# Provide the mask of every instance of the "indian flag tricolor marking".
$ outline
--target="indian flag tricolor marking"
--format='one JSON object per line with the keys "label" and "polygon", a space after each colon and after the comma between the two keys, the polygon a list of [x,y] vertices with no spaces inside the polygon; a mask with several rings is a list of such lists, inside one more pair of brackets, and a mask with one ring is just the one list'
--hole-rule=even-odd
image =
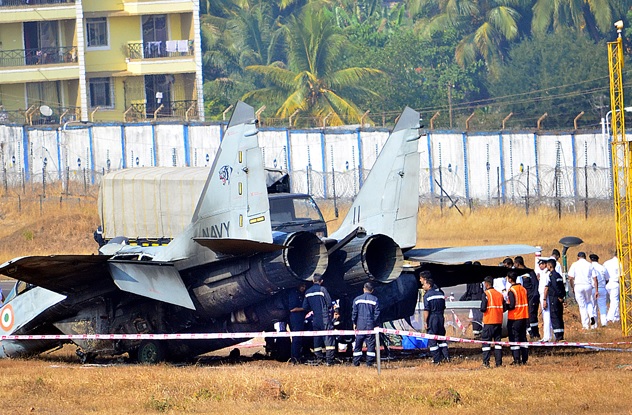
{"label": "indian flag tricolor marking", "polygon": [[0,326],[4,331],[8,332],[13,328],[14,322],[14,313],[13,309],[11,305],[7,304],[0,311]]}

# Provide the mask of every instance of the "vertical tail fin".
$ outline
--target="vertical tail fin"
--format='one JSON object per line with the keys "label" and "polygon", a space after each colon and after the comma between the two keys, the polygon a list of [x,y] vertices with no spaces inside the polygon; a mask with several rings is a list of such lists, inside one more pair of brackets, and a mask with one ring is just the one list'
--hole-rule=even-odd
{"label": "vertical tail fin", "polygon": [[168,245],[165,253],[155,259],[162,260],[173,260],[190,256],[202,245],[215,250],[222,245],[228,247],[226,251],[232,251],[231,247],[247,245],[251,241],[255,245],[262,242],[271,243],[272,239],[268,200],[262,154],[258,142],[254,108],[240,101],[236,105],[221,143],[194,213],[191,224]]}
{"label": "vertical tail fin", "polygon": [[406,107],[380,153],[365,182],[341,226],[331,237],[341,239],[360,225],[370,234],[383,234],[389,236],[403,249],[414,247],[416,243],[416,225],[419,200],[420,160],[418,150],[420,119],[420,114],[412,109]]}

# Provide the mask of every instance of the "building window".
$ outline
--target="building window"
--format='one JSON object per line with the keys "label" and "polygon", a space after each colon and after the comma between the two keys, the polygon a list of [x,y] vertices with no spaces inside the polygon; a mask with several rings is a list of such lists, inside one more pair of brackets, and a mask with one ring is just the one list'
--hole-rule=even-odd
{"label": "building window", "polygon": [[86,18],[87,47],[108,47],[108,39],[107,20],[104,16],[99,18]]}
{"label": "building window", "polygon": [[113,89],[112,78],[91,78],[89,81],[90,105],[92,108],[99,106],[103,108],[114,108]]}

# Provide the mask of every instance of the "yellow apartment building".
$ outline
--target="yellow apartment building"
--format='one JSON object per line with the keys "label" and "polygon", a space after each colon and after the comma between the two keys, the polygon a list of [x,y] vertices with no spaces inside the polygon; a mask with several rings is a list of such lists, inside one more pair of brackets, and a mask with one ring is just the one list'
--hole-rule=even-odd
{"label": "yellow apartment building", "polygon": [[63,124],[70,121],[97,122],[126,122],[144,120],[204,120],[203,107],[199,0],[0,0],[0,121],[31,124]]}

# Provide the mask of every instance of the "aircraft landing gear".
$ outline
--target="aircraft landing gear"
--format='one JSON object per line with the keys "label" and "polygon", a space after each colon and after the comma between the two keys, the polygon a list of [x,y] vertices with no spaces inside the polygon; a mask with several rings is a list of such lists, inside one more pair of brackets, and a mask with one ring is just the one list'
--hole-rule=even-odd
{"label": "aircraft landing gear", "polygon": [[82,348],[77,348],[76,353],[76,354],[79,358],[81,363],[84,364],[90,363],[94,362],[95,358],[96,358],[97,354],[92,352],[86,352],[81,349]]}
{"label": "aircraft landing gear", "polygon": [[143,340],[140,345],[134,354],[140,364],[156,364],[165,360],[166,356],[166,350],[165,346],[161,341],[149,340]]}

